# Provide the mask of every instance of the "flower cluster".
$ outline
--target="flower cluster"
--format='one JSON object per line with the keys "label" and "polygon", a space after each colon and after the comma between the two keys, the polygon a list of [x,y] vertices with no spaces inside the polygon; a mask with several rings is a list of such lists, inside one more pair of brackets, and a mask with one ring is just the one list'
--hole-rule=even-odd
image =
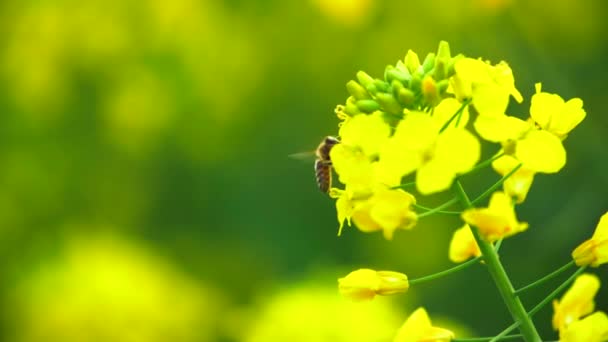
{"label": "flower cluster", "polygon": [[[540,83],[536,84],[527,113],[519,116],[507,115],[510,99],[522,104],[524,98],[516,88],[513,72],[506,62],[493,63],[460,55],[452,56],[448,44],[441,41],[437,53],[429,53],[421,63],[417,54],[410,50],[403,60],[386,67],[383,79],[373,78],[361,70],[346,86],[350,97],[335,109],[339,120],[339,142],[330,149],[329,158],[342,186],[330,188],[329,194],[336,202],[340,234],[345,223],[353,224],[363,232],[382,231],[386,239],[392,239],[397,230],[412,229],[421,218],[437,213],[458,214],[464,224],[454,232],[449,248],[449,259],[460,265],[434,274],[412,279],[400,272],[359,269],[338,280],[340,292],[346,297],[356,301],[373,299],[376,295],[389,295],[408,291],[409,287],[450,274],[481,261],[487,266],[516,323],[491,340],[498,340],[517,327],[522,334],[509,337],[522,337],[527,341],[541,340],[530,316],[552,300],[579,274],[571,289],[559,300],[554,300],[553,326],[564,342],[608,340],[608,316],[600,311],[594,313],[593,298],[599,287],[599,280],[591,274],[581,274],[587,266],[595,267],[608,262],[608,213],[604,214],[591,238],[579,245],[572,253],[573,260],[558,270],[518,290],[514,289],[499,259],[498,250],[503,239],[527,230],[529,224],[518,219],[516,205],[524,202],[536,175],[557,173],[565,166],[567,158],[563,142],[571,132],[586,116],[581,99],[565,100],[558,95],[544,92]],[[425,310],[419,307],[405,322],[394,338],[395,342],[450,341],[456,336],[449,330],[433,326]],[[518,294],[543,283],[575,265],[580,269],[533,309],[527,312]],[[459,178],[485,168],[491,168],[503,177],[476,198],[470,200]],[[451,190],[455,198],[435,208],[429,208],[417,203],[417,198]],[[497,145],[491,158],[480,162],[483,141]],[[444,211],[458,201],[461,205],[461,211]],[[489,204],[479,205],[489,197]]]}
{"label": "flower cluster", "polygon": [[[507,176],[503,184],[503,191],[493,194],[488,208],[470,210],[463,213],[463,219],[466,223],[477,226],[486,240],[491,242],[519,233],[527,228],[527,224],[518,222],[512,206],[525,200],[536,173],[555,173],[565,166],[566,153],[561,141],[586,117],[579,98],[564,101],[559,95],[542,92],[539,83],[531,100],[529,119],[524,119],[506,114],[510,98],[522,103],[523,97],[516,88],[513,73],[506,61],[496,64],[462,55],[452,56],[448,44],[441,41],[437,53],[429,53],[421,63],[417,54],[410,49],[404,59],[386,67],[383,78],[374,78],[361,71],[345,86],[350,94],[345,104],[337,107],[336,112],[341,121],[339,131],[340,143],[330,151],[331,162],[344,188],[331,188],[330,196],[337,199],[336,203],[340,234],[345,223],[353,224],[364,232],[382,231],[387,239],[391,239],[397,229],[411,229],[417,222],[419,214],[415,212],[416,198],[408,192],[404,182],[409,176],[419,195],[430,195],[450,189],[455,179],[478,167],[482,140],[499,145],[498,151],[489,163],[501,176]],[[466,246],[471,240],[464,241],[462,234],[459,238]],[[474,247],[469,255],[475,255]]]}

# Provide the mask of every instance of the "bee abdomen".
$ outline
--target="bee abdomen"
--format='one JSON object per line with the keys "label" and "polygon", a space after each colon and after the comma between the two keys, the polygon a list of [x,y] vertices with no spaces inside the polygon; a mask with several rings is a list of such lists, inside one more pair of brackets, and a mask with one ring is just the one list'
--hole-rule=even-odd
{"label": "bee abdomen", "polygon": [[325,193],[329,192],[331,185],[331,164],[326,161],[316,160],[315,163],[315,171],[317,184],[320,190]]}

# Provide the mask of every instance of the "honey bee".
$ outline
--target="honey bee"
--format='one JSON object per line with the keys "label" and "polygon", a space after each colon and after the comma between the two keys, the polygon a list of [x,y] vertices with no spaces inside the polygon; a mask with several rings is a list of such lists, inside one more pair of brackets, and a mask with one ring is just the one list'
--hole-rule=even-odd
{"label": "honey bee", "polygon": [[328,193],[332,183],[332,162],[330,156],[330,152],[333,147],[340,142],[337,137],[329,136],[325,136],[315,151],[291,154],[290,157],[298,159],[306,159],[315,156],[314,168],[317,185],[320,190],[325,193]]}
{"label": "honey bee", "polygon": [[315,153],[317,158],[314,164],[315,174],[318,187],[323,193],[328,193],[331,186],[332,180],[332,164],[330,156],[330,151],[339,141],[336,137],[330,136],[326,136],[321,142],[317,148]]}

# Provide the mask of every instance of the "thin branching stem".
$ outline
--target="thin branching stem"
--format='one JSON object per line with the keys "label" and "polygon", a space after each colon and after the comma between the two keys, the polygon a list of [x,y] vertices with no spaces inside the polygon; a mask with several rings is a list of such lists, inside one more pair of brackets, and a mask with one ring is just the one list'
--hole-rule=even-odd
{"label": "thin branching stem", "polygon": [[524,292],[531,289],[541,285],[550,280],[561,274],[575,265],[574,259],[558,269],[545,276],[544,277],[533,282],[513,292],[515,295],[519,295]]}

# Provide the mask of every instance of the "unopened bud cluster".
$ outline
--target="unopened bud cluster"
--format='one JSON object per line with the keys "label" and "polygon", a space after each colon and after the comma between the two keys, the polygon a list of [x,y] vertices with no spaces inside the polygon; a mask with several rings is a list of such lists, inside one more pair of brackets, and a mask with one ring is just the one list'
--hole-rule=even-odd
{"label": "unopened bud cluster", "polygon": [[440,42],[437,53],[428,53],[421,63],[416,52],[409,50],[403,61],[399,60],[395,65],[388,65],[385,69],[383,79],[375,78],[360,70],[356,75],[357,80],[350,80],[346,86],[350,95],[342,109],[344,113],[350,116],[362,113],[371,113],[377,111],[381,111],[391,116],[402,117],[404,109],[412,110],[432,107],[436,105],[446,96],[446,92],[449,86],[449,77],[453,76],[455,72],[454,66],[456,61],[464,56],[460,55],[455,57],[451,56],[448,42]]}

